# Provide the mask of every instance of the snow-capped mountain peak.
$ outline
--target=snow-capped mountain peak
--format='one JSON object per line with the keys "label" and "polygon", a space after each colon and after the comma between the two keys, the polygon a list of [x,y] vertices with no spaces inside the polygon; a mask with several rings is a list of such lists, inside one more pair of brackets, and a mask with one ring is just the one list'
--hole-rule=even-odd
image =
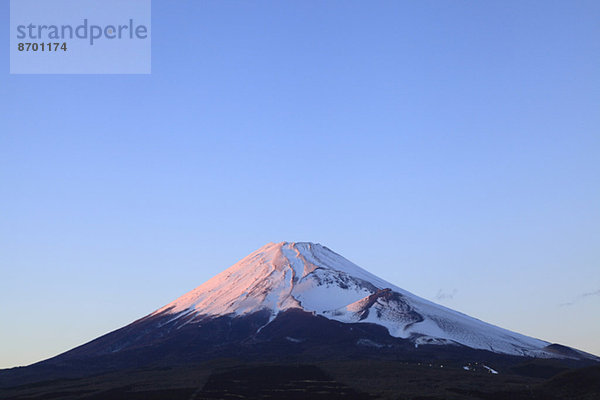
{"label": "snow-capped mountain peak", "polygon": [[556,357],[545,348],[551,343],[529,337],[497,327],[421,298],[394,285],[370,273],[320,244],[280,242],[267,244],[193,290],[158,310],[151,315],[172,315],[171,323],[180,324],[192,324],[216,316],[241,316],[264,310],[270,312],[272,321],[280,311],[296,308],[337,321],[351,323],[371,323],[385,326],[392,336],[413,340],[416,347],[421,343],[437,343],[461,345],[501,353],[541,357]]}

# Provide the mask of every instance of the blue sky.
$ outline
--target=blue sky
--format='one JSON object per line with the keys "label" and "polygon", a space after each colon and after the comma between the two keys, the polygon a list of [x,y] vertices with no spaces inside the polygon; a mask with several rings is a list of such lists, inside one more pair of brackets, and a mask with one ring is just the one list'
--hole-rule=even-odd
{"label": "blue sky", "polygon": [[[600,354],[600,118],[600,5],[594,1],[411,2],[307,1],[153,1],[152,75],[88,76],[8,75],[8,34],[2,43],[0,85],[0,295],[0,367],[23,365],[60,353],[143,316],[198,285],[269,241],[318,241],[374,273],[414,293],[505,328]],[[0,6],[1,23],[8,24],[8,1]]]}

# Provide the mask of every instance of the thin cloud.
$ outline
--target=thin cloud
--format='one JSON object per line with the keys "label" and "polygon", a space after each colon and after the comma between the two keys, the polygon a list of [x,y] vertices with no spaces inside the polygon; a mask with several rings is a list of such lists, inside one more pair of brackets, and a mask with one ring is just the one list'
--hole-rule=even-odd
{"label": "thin cloud", "polygon": [[571,301],[563,303],[561,303],[557,306],[562,307],[566,307],[575,305],[575,304],[584,299],[589,297],[596,296],[600,296],[600,290],[596,290],[596,291],[582,293],[576,297],[576,298]]}
{"label": "thin cloud", "polygon": [[557,305],[560,307],[566,307],[574,305],[574,302],[564,302],[566,303],[561,303]]}
{"label": "thin cloud", "polygon": [[434,297],[438,300],[442,300],[453,299],[456,294],[457,294],[458,290],[456,289],[454,289],[450,292],[446,292],[441,289],[440,288],[436,296]]}
{"label": "thin cloud", "polygon": [[580,296],[583,298],[593,296],[600,296],[600,290],[596,290],[598,291],[584,293]]}

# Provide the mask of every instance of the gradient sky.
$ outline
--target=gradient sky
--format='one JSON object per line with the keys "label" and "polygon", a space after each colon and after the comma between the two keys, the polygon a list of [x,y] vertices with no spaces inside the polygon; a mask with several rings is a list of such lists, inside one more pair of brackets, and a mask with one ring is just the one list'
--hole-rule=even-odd
{"label": "gradient sky", "polygon": [[[318,241],[374,273],[414,293],[505,328],[600,354],[600,40],[600,3],[596,1],[231,1],[153,0],[153,73],[148,76],[9,76],[8,33],[5,29],[0,57],[0,201],[0,367],[24,365],[53,356],[142,317],[193,288],[269,241]],[[8,26],[9,3],[0,3],[0,22]]]}

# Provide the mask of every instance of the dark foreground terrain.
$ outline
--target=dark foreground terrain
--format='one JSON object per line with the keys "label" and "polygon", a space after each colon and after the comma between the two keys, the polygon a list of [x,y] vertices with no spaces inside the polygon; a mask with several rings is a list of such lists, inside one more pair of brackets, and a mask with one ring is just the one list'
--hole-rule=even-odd
{"label": "dark foreground terrain", "polygon": [[529,362],[495,374],[477,363],[469,366],[418,363],[395,361],[355,360],[321,362],[313,364],[255,364],[241,363],[234,360],[219,360],[200,364],[174,367],[150,368],[104,374],[85,378],[56,380],[0,389],[0,399],[7,400],[83,399],[124,400],[261,399],[439,399],[490,399],[591,400],[600,399],[600,366],[572,369],[565,369],[547,362]]}

